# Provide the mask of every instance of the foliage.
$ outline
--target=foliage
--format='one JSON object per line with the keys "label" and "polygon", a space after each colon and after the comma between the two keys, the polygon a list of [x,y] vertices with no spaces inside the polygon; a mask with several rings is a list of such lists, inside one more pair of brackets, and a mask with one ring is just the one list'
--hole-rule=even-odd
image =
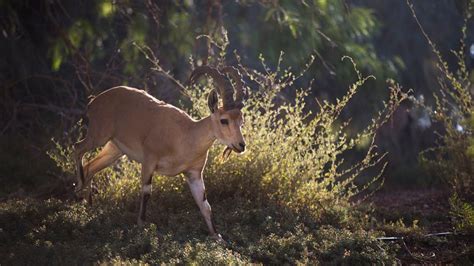
{"label": "foliage", "polygon": [[[423,152],[420,156],[426,168],[434,174],[443,177],[451,186],[453,193],[450,202],[455,219],[460,222],[455,226],[459,229],[468,229],[473,222],[472,211],[472,205],[468,202],[474,200],[474,150],[474,98],[470,90],[473,85],[473,77],[466,64],[466,48],[465,41],[467,37],[467,22],[471,19],[472,13],[467,11],[462,32],[461,46],[458,51],[452,51],[457,59],[457,71],[452,71],[440,52],[427,34],[418,20],[412,5],[408,4],[414,17],[437,59],[437,66],[439,70],[439,75],[438,79],[440,87],[439,93],[435,93],[436,104],[431,114],[432,118],[443,126],[443,131],[440,135],[441,143],[436,147]],[[472,12],[474,4],[470,3],[467,9]]]}
{"label": "foliage", "polygon": [[462,201],[457,194],[452,194],[454,195],[450,198],[451,214],[454,219],[454,223],[457,230],[461,232],[470,233],[470,234],[474,233],[474,205],[471,203]]}
{"label": "foliage", "polygon": [[2,264],[33,264],[38,265],[49,264],[138,263],[159,264],[163,263],[208,264],[238,264],[256,262],[269,264],[322,262],[329,263],[380,263],[393,261],[394,250],[376,240],[374,232],[357,229],[341,229],[330,225],[320,226],[308,224],[279,207],[265,204],[258,206],[242,198],[215,202],[213,206],[218,218],[217,227],[227,240],[227,245],[222,245],[205,236],[205,225],[195,221],[201,221],[199,212],[195,208],[191,197],[184,198],[181,204],[164,200],[161,196],[154,194],[151,200],[159,202],[150,210],[159,211],[151,213],[151,223],[142,228],[135,226],[136,212],[128,207],[121,207],[103,203],[90,208],[82,204],[51,199],[46,201],[26,200],[13,200],[0,203],[0,254]]}
{"label": "foliage", "polygon": [[[281,91],[293,85],[304,73],[294,74],[288,69],[282,70],[277,66],[275,72],[271,72],[262,58],[263,72],[240,66],[258,86],[258,90],[250,90],[244,111],[245,122],[244,131],[250,144],[246,153],[231,160],[219,160],[220,147],[214,146],[210,153],[209,165],[205,170],[207,182],[211,184],[210,193],[214,193],[212,187],[220,188],[218,192],[229,195],[241,193],[249,197],[265,197],[297,210],[304,211],[316,216],[321,216],[323,210],[331,206],[336,202],[342,206],[348,205],[349,198],[366,190],[380,179],[384,166],[362,186],[356,186],[355,180],[367,170],[373,168],[381,162],[384,156],[377,153],[374,143],[375,132],[384,123],[399,104],[406,97],[394,83],[390,89],[391,97],[385,105],[385,109],[377,114],[364,130],[354,136],[347,135],[346,131],[351,121],[340,121],[339,116],[343,109],[347,107],[352,97],[370,77],[363,77],[351,60],[359,79],[350,87],[346,95],[334,103],[324,101],[319,104],[320,110],[315,114],[306,110],[305,99],[308,95],[308,89],[297,90],[295,102],[278,102]],[[137,181],[128,181],[117,176],[126,176],[133,180],[138,180],[137,176],[139,172],[134,163],[128,162],[117,171],[107,169],[96,182],[100,194],[114,197],[120,195],[125,196],[129,186],[133,183],[133,190],[137,189]],[[206,96],[212,87],[208,86],[203,89],[188,90],[194,104],[189,113],[202,116],[208,113]],[[50,153],[52,159],[56,160],[59,166],[71,173],[74,168],[70,163],[70,148],[60,148]],[[366,152],[356,161],[348,163],[344,161],[343,155],[366,144]],[[227,43],[223,43],[220,54],[224,56]],[[118,196],[117,203],[121,201],[122,196]],[[217,62],[224,62],[224,58],[220,58]],[[164,178],[164,188],[168,185]],[[170,186],[175,187],[172,181]]]}
{"label": "foliage", "polygon": [[[385,77],[394,75],[404,64],[388,57],[381,60],[373,39],[379,31],[380,24],[373,10],[355,6],[348,7],[344,1],[234,1],[208,1],[208,9],[202,8],[204,1],[48,1],[2,0],[0,13],[5,17],[1,46],[6,59],[0,63],[2,83],[6,84],[0,108],[6,113],[1,118],[2,134],[35,135],[35,149],[41,146],[37,131],[47,136],[62,134],[48,154],[59,169],[60,184],[74,180],[74,167],[71,159],[72,145],[78,138],[81,124],[67,132],[63,131],[84,112],[86,96],[120,83],[140,87],[187,110],[196,118],[208,115],[206,96],[213,84],[204,83],[187,90],[192,106],[162,82],[163,69],[171,69],[165,76],[185,77],[190,69],[183,63],[190,53],[201,54],[207,49],[207,61],[214,66],[234,61],[245,75],[251,89],[244,112],[246,119],[244,131],[249,144],[247,153],[225,160],[220,157],[221,147],[212,147],[205,175],[218,230],[228,241],[227,245],[220,245],[207,238],[205,226],[182,177],[170,178],[156,175],[149,211],[149,223],[143,228],[135,227],[140,166],[124,158],[112,167],[104,170],[94,178],[95,207],[87,208],[80,203],[64,200],[9,200],[0,203],[0,264],[235,264],[252,263],[283,264],[368,264],[393,263],[396,246],[376,240],[383,233],[369,228],[367,216],[355,209],[354,196],[366,197],[383,182],[382,173],[386,165],[374,142],[375,133],[406,96],[394,82],[389,82],[390,90],[382,90]],[[452,213],[459,231],[469,231],[472,226],[472,205],[466,199],[472,192],[472,159],[474,155],[472,97],[469,93],[470,81],[464,61],[460,60],[459,73],[451,73],[437,50],[443,77],[435,115],[447,128],[440,147],[424,153],[426,166],[445,175],[459,195],[451,199]],[[307,64],[299,74],[283,64],[281,49],[292,55],[284,61],[293,67],[311,52],[320,61],[318,65]],[[420,233],[415,219],[410,227],[400,221],[384,225],[383,231],[403,234]],[[140,47],[146,43],[158,54],[159,62],[150,62],[140,55]],[[236,55],[235,60],[224,58],[228,48],[239,50],[246,62]],[[390,94],[381,113],[373,113],[383,96]],[[232,47],[227,47],[224,24],[231,34]],[[12,174],[24,168],[10,161]],[[209,46],[221,48],[218,52],[200,45],[203,38]],[[379,79],[375,82],[361,73],[374,73]],[[352,57],[343,59],[353,64],[339,64],[339,59],[345,54]],[[150,63],[159,71],[158,75],[149,70]],[[191,58],[192,63],[199,65],[203,60]],[[364,101],[354,100],[361,91]],[[267,65],[260,53],[264,54],[272,67]],[[351,58],[360,65],[358,70]]]}
{"label": "foliage", "polygon": [[413,219],[411,227],[410,225],[406,225],[403,219],[398,219],[400,220],[386,222],[381,225],[381,229],[388,235],[401,235],[406,236],[410,235],[419,236],[421,235],[422,231],[418,224],[419,222],[418,220],[414,220]]}
{"label": "foliage", "polygon": [[[361,6],[354,6],[350,8],[342,1],[333,1],[321,0],[300,2],[290,1],[246,1],[250,2],[260,2],[264,9],[258,11],[261,15],[256,23],[260,24],[263,30],[254,34],[248,33],[252,44],[256,44],[256,51],[265,55],[273,63],[278,62],[278,52],[282,50],[293,56],[289,60],[289,65],[297,64],[305,58],[307,54],[317,52],[318,58],[326,65],[311,73],[325,78],[329,75],[341,76],[340,81],[346,80],[353,76],[350,67],[334,67],[341,56],[347,55],[352,57],[363,66],[363,70],[374,74],[379,77],[396,72],[390,60],[379,60],[371,41],[380,29],[380,23],[372,10]],[[243,21],[238,26],[242,28],[251,27],[252,21]]]}
{"label": "foliage", "polygon": [[[306,110],[307,89],[297,89],[295,102],[281,101],[280,93],[293,87],[297,79],[302,76],[312,61],[298,74],[294,74],[288,69],[281,69],[280,64],[272,72],[262,59],[263,72],[239,65],[239,67],[257,89],[249,89],[248,99],[243,110],[245,121],[243,131],[247,138],[248,148],[245,154],[225,160],[220,156],[222,147],[216,145],[212,147],[205,173],[206,187],[215,212],[219,231],[230,240],[238,255],[211,243],[202,244],[180,234],[185,228],[170,230],[168,237],[188,239],[186,244],[173,244],[173,240],[157,239],[158,243],[170,248],[173,259],[169,261],[162,257],[164,246],[151,247],[141,258],[148,262],[183,262],[194,259],[200,263],[259,261],[267,263],[322,261],[343,263],[390,261],[391,256],[388,251],[379,248],[380,243],[356,225],[351,224],[353,212],[349,199],[353,196],[373,189],[372,185],[380,181],[384,165],[379,165],[385,156],[377,153],[373,140],[377,129],[383,124],[406,95],[395,84],[391,84],[391,96],[384,109],[375,115],[363,131],[352,136],[345,132],[351,121],[341,121],[340,114],[349,104],[352,97],[370,77],[362,77],[352,59],[348,58],[359,78],[348,90],[346,95],[334,103],[324,101],[319,104],[320,109],[316,113]],[[98,174],[95,179],[99,204],[126,207],[134,204],[138,195],[139,165],[122,158],[121,163]],[[158,202],[160,211],[152,215],[151,221],[159,225],[174,224],[189,226],[172,220],[188,221],[192,224],[201,220],[197,211],[187,217],[171,213],[178,203],[193,206],[183,178],[170,178],[159,176],[154,179],[155,192],[153,201]],[[212,89],[212,83],[204,83],[193,88],[187,88],[186,94],[190,95],[193,105],[189,113],[201,117],[209,114],[206,94]],[[49,154],[66,173],[73,174],[70,149],[59,146]],[[357,161],[345,162],[342,155],[362,148],[366,149]],[[222,58],[209,61],[217,64],[225,62],[226,42],[218,45]],[[368,177],[364,183],[356,184],[361,175]],[[324,228],[316,229],[316,224],[327,224]],[[220,228],[221,221],[231,225]],[[152,224],[156,235],[160,231]],[[110,257],[115,260],[120,260],[124,257]],[[157,210],[152,204],[151,210]],[[375,168],[375,173],[368,170]],[[322,238],[328,241],[319,242]]]}
{"label": "foliage", "polygon": [[[244,112],[246,120],[244,130],[250,144],[246,154],[225,162],[213,160],[220,151],[212,149],[210,165],[206,173],[211,182],[218,184],[224,183],[246,187],[246,193],[256,195],[265,195],[294,208],[321,214],[321,210],[337,202],[343,206],[350,197],[361,192],[381,176],[376,174],[365,186],[357,187],[354,182],[365,170],[374,166],[382,160],[383,155],[378,155],[372,141],[376,130],[385,120],[404,97],[397,88],[392,88],[392,97],[384,113],[379,113],[367,127],[366,129],[355,136],[348,136],[345,131],[351,122],[338,120],[341,111],[348,105],[351,98],[368,78],[362,77],[359,73],[359,80],[350,88],[345,96],[334,103],[324,102],[320,104],[320,111],[315,114],[306,110],[305,99],[309,90],[298,90],[294,103],[278,103],[280,92],[295,81],[301,75],[295,75],[287,70],[282,71],[278,65],[276,72],[271,72],[267,67],[264,73],[247,71],[251,77],[259,86],[259,91],[251,91]],[[369,141],[366,153],[358,160],[349,165],[344,164],[343,155],[362,143]],[[207,110],[203,101],[206,90],[195,90],[196,95],[195,99],[200,99],[201,112]],[[285,73],[282,77],[278,71]]]}
{"label": "foliage", "polygon": [[[310,1],[306,3],[295,1],[131,1],[89,0],[78,3],[74,1],[54,1],[2,0],[0,15],[5,18],[0,45],[5,60],[0,62],[0,79],[5,86],[5,98],[0,101],[0,109],[6,114],[0,118],[0,126],[8,125],[8,133],[19,134],[18,128],[23,128],[22,134],[36,136],[36,129],[44,129],[43,124],[51,124],[51,135],[57,135],[74,124],[85,109],[88,97],[120,83],[146,89],[166,100],[175,104],[183,98],[164,82],[161,76],[150,71],[150,66],[134,44],[148,44],[157,54],[165,69],[170,69],[174,75],[182,79],[190,72],[185,62],[191,53],[203,57],[208,55],[205,39],[194,39],[201,34],[220,39],[221,27],[228,29],[232,40],[232,47],[251,60],[247,63],[254,67],[259,64],[257,55],[261,53],[273,64],[277,63],[279,51],[283,50],[292,55],[287,61],[294,66],[310,53],[315,53],[322,64],[315,65],[309,70],[312,76],[318,76],[317,87],[324,89],[324,97],[330,99],[344,95],[344,89],[354,77],[351,65],[335,66],[343,55],[348,55],[358,61],[363,72],[373,73],[380,77],[377,85],[382,85],[386,77],[393,77],[398,70],[388,58],[381,59],[371,42],[376,34],[380,24],[371,10],[360,6],[346,7],[342,1]],[[371,102],[367,105],[374,111],[380,99],[386,96],[386,90],[371,89],[363,92]],[[23,119],[15,119],[17,109],[25,113]],[[9,67],[12,65],[25,65],[23,69]],[[319,94],[314,85],[311,94]],[[366,85],[373,88],[375,81]],[[365,121],[365,112],[360,112]]]}

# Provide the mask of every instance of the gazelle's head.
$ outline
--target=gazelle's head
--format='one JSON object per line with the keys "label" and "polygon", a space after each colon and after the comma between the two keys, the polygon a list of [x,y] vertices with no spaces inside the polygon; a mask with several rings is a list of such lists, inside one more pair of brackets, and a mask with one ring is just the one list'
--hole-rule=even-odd
{"label": "gazelle's head", "polygon": [[[191,75],[190,80],[191,84],[204,74],[209,75],[213,80],[216,88],[209,93],[208,99],[208,103],[211,113],[212,129],[215,137],[230,149],[238,153],[245,152],[245,141],[242,134],[241,129],[243,122],[243,116],[241,110],[243,106],[243,85],[242,76],[236,68],[232,67],[223,67],[220,71],[209,66],[200,66],[195,69]],[[224,74],[228,74],[234,81],[235,87],[235,100],[234,97],[234,89],[231,83]],[[223,106],[219,107],[219,94],[222,98]]]}

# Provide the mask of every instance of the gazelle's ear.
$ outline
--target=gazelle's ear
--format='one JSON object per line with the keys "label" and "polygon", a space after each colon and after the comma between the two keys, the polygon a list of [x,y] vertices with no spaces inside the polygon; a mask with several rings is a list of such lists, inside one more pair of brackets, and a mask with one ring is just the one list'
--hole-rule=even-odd
{"label": "gazelle's ear", "polygon": [[217,90],[213,90],[209,93],[208,98],[208,106],[212,114],[213,113],[218,110],[218,95],[216,91]]}

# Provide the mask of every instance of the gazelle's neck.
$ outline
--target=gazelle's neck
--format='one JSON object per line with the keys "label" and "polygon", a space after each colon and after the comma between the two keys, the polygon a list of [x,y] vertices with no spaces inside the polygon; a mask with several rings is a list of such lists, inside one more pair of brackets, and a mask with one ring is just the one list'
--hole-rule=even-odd
{"label": "gazelle's neck", "polygon": [[202,152],[206,152],[212,145],[215,142],[216,138],[213,132],[213,128],[212,124],[211,115],[205,118],[195,122],[194,123],[192,131],[194,144],[195,149],[200,153]]}

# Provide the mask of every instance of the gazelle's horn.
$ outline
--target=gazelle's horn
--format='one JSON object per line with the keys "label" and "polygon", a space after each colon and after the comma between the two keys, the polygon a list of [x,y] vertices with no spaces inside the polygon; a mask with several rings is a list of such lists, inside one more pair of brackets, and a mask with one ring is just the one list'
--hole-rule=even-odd
{"label": "gazelle's horn", "polygon": [[222,67],[221,72],[226,73],[234,80],[235,84],[235,99],[233,103],[233,108],[237,108],[240,109],[243,107],[244,89],[244,83],[243,78],[241,74],[237,68],[231,66],[227,66],[223,68]]}
{"label": "gazelle's horn", "polygon": [[199,66],[191,73],[188,84],[192,84],[198,80],[202,75],[207,74],[213,79],[215,86],[221,97],[223,102],[223,106],[225,110],[229,110],[234,108],[233,94],[233,90],[231,84],[227,79],[220,71],[215,68],[208,66]]}

